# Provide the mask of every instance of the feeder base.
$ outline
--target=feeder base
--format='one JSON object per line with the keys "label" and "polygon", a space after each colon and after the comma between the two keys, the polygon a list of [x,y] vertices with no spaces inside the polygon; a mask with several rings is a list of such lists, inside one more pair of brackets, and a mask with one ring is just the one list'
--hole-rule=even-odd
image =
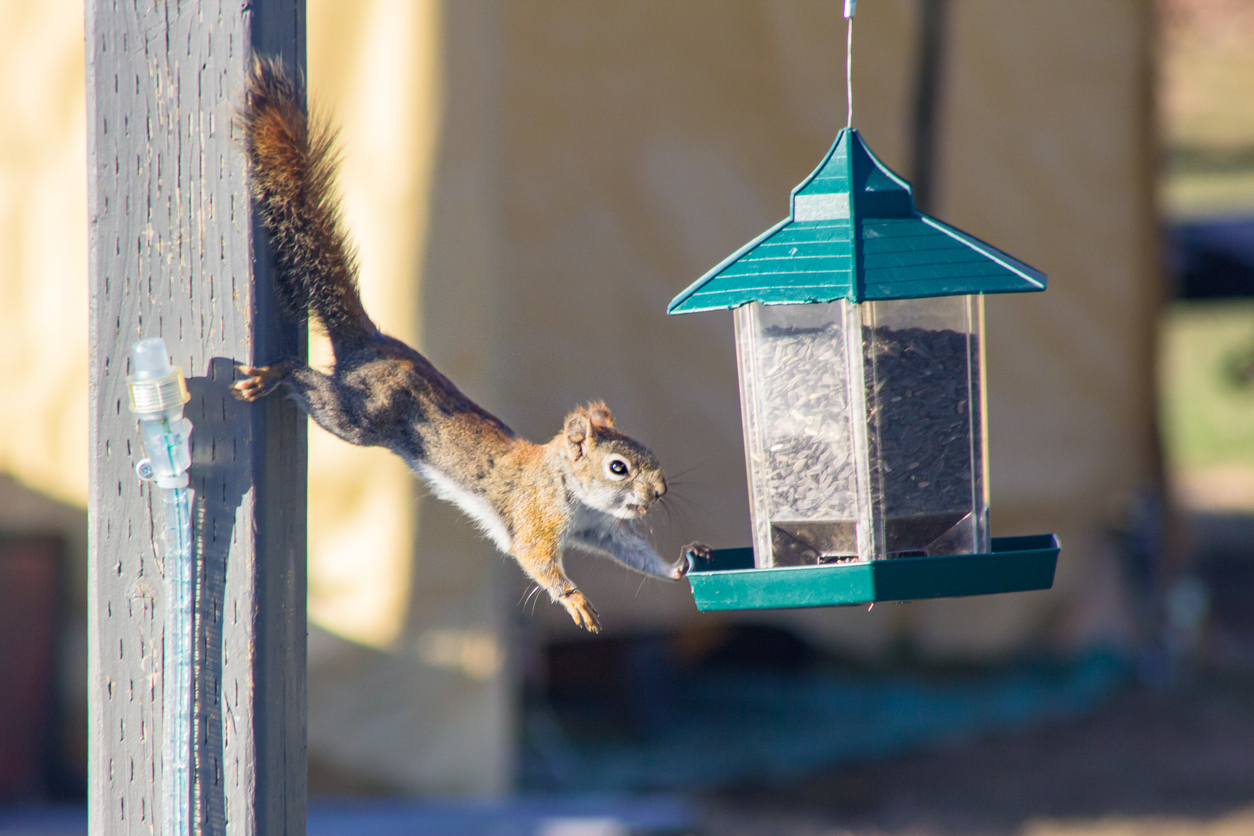
{"label": "feeder base", "polygon": [[1049,589],[1052,585],[1060,545],[1055,534],[992,538],[992,553],[888,559],[863,563],[754,569],[752,548],[714,550],[711,560],[693,564],[687,576],[699,611],[843,606],[882,601],[904,601],[928,598],[966,596]]}

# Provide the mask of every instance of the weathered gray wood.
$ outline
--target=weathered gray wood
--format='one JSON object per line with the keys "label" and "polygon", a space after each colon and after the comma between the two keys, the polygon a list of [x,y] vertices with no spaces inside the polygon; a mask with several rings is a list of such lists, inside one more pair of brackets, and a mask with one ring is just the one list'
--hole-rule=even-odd
{"label": "weathered gray wood", "polygon": [[304,0],[181,0],[92,0],[87,5],[87,60],[91,305],[90,688],[91,736],[90,825],[92,834],[153,834],[160,828],[161,622],[163,607],[159,493],[138,481],[131,467],[141,457],[135,422],[127,410],[125,385],[131,343],[141,337],[162,336],[189,378],[188,416],[193,422],[193,517],[198,559],[195,814],[204,833],[303,833],[305,829],[305,418],[279,398],[245,408],[228,395],[234,361],[263,363],[286,356],[305,356],[304,328],[282,314],[270,291],[264,239],[256,228],[232,120],[252,50],[277,55],[304,72]]}

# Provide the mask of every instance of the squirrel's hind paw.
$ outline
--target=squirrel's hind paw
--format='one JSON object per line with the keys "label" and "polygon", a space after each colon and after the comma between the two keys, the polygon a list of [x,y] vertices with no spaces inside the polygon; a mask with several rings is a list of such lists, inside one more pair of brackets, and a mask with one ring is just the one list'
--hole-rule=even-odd
{"label": "squirrel's hind paw", "polygon": [[592,633],[599,633],[601,629],[598,616],[588,599],[576,588],[560,596],[559,601],[564,607],[578,626]]}
{"label": "squirrel's hind paw", "polygon": [[254,402],[268,394],[276,387],[281,379],[281,374],[276,372],[273,367],[253,367],[242,365],[236,365],[236,372],[247,376],[242,380],[237,381],[230,386],[233,395],[238,400],[246,402]]}

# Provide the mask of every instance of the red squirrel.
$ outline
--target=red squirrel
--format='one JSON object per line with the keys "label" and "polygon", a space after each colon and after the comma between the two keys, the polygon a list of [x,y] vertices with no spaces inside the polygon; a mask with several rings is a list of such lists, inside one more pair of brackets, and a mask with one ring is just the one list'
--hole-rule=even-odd
{"label": "red squirrel", "polygon": [[259,367],[237,367],[244,378],[232,384],[236,398],[250,403],[280,389],[324,429],[352,444],[384,447],[401,457],[437,496],[458,506],[583,628],[599,633],[598,613],[564,572],[561,553],[568,546],[611,558],[626,567],[656,577],[678,580],[686,575],[689,555],[703,559],[711,552],[703,543],[688,544],[673,565],[661,558],[635,524],[668,491],[664,471],[651,450],[617,430],[611,412],[601,401],[571,410],[560,433],[543,445],[526,440],[466,396],[418,351],[379,330],[365,311],[357,288],[357,269],[333,191],[333,133],[317,125],[311,130],[295,85],[278,62],[262,59],[253,63],[239,120],[257,209],[274,251],[275,279],[280,297],[292,312],[310,314],[325,330],[334,351],[334,368],[328,375],[294,359]]}

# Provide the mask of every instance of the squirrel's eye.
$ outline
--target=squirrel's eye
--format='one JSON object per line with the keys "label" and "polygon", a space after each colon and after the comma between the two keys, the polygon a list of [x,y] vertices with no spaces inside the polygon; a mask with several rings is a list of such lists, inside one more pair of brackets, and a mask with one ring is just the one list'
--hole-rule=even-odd
{"label": "squirrel's eye", "polygon": [[630,471],[630,467],[626,460],[617,456],[606,458],[604,467],[606,475],[610,478],[617,481],[626,478]]}

